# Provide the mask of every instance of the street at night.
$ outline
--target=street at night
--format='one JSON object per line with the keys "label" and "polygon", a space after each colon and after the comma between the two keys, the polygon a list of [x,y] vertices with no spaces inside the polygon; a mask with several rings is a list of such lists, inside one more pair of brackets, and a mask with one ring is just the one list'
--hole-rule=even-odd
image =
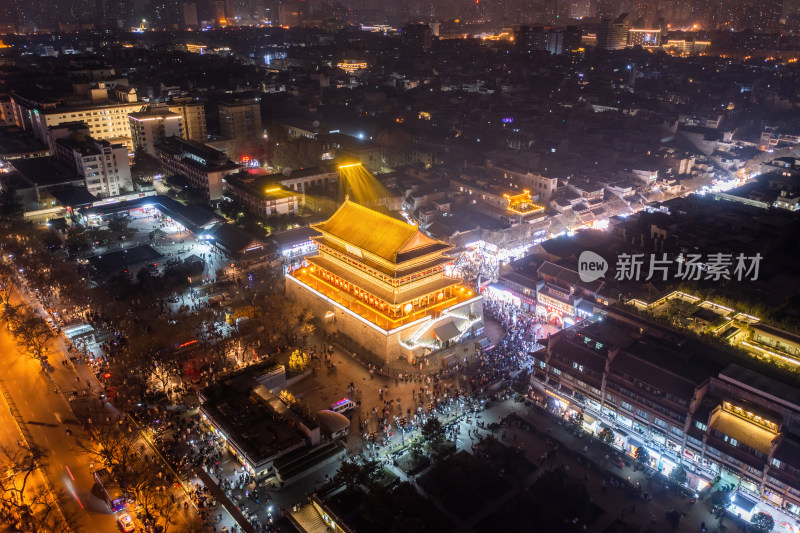
{"label": "street at night", "polygon": [[0,531],[23,533],[272,533],[469,532],[638,533],[707,532],[800,533],[800,54],[800,0],[405,0],[393,3],[374,0],[4,0],[0,5],[0,368]]}

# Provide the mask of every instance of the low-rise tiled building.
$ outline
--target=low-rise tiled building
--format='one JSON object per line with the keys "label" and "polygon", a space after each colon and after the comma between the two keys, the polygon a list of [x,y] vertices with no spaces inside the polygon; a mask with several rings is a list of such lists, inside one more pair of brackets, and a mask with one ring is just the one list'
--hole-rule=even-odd
{"label": "low-rise tiled building", "polygon": [[612,444],[633,457],[641,447],[648,451],[650,466],[668,475],[678,465],[686,470],[688,486],[697,491],[718,480],[735,488],[732,511],[748,519],[757,506],[771,505],[795,516],[800,516],[800,393],[789,384],[737,364],[729,364],[730,354],[624,312],[610,310],[604,318],[552,335],[544,349],[534,354],[535,360],[531,381],[532,388],[547,399],[550,407],[565,416],[582,415],[584,429],[596,434],[607,428],[613,431]]}

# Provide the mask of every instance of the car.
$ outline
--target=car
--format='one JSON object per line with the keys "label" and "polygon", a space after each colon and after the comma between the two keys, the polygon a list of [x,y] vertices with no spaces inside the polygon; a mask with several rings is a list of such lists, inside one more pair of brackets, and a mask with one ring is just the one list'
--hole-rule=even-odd
{"label": "car", "polygon": [[129,533],[135,531],[135,525],[133,519],[127,512],[123,512],[117,517],[116,521],[121,530],[125,533]]}
{"label": "car", "polygon": [[351,410],[355,408],[356,404],[348,398],[342,398],[342,399],[332,404],[329,409],[334,412],[342,414]]}

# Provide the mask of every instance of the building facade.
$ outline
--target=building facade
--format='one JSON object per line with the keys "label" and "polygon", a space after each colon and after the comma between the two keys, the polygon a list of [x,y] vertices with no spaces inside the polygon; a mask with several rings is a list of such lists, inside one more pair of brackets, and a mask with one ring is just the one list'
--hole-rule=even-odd
{"label": "building facade", "polygon": [[699,491],[719,479],[735,488],[731,510],[747,520],[758,510],[772,506],[800,518],[800,394],[790,385],[735,364],[726,365],[712,347],[624,312],[613,310],[600,321],[588,322],[578,329],[564,330],[551,337],[547,347],[536,353],[530,386],[545,398],[552,409],[566,416],[582,415],[584,430],[597,434],[606,429],[612,431],[612,444],[634,458],[641,447],[648,451],[648,465],[667,475],[678,466],[686,470],[689,488]]}
{"label": "building facade", "polygon": [[207,138],[207,131],[205,106],[203,102],[189,98],[176,98],[171,100],[167,105],[169,111],[181,115],[184,129],[184,138],[198,142],[204,142]]}
{"label": "building facade", "polygon": [[148,154],[158,157],[156,146],[166,138],[172,136],[185,137],[182,116],[165,109],[149,109],[151,110],[128,114],[134,150],[144,149]]}
{"label": "building facade", "polygon": [[107,99],[84,105],[71,105],[41,104],[13,95],[12,99],[16,123],[21,128],[30,131],[43,142],[47,142],[47,135],[49,128],[68,122],[82,121],[88,126],[90,134],[95,139],[124,144],[132,151],[133,145],[128,114],[142,111],[144,104],[136,101],[134,92],[134,101],[130,101],[130,94],[119,96],[123,101],[114,102]]}
{"label": "building facade", "polygon": [[239,170],[239,165],[229,160],[224,153],[197,142],[187,140],[176,137],[169,137],[162,143],[158,145],[157,150],[165,175],[179,174],[187,178],[192,188],[198,191],[209,201],[217,201],[223,197],[223,178]]}
{"label": "building facade", "polygon": [[306,258],[305,265],[287,274],[287,292],[310,306],[317,316],[322,317],[326,330],[343,334],[388,362],[398,356],[412,360],[424,350],[435,350],[460,340],[482,317],[482,298],[445,274],[445,267],[453,260],[443,254],[452,246],[427,237],[414,226],[347,200],[328,221],[311,226],[322,235],[312,238],[318,245],[318,254]]}
{"label": "building facade", "polygon": [[73,170],[85,181],[86,190],[97,197],[117,196],[123,193],[133,191],[127,145],[113,144],[104,140],[95,139],[88,135],[88,128],[83,124],[73,124],[71,128],[63,126],[54,128],[49,131],[51,150],[54,156]]}
{"label": "building facade", "polygon": [[222,136],[227,139],[239,140],[252,139],[261,139],[263,132],[261,117],[260,98],[244,99],[237,98],[220,102],[218,107],[219,111],[220,125]]}
{"label": "building facade", "polygon": [[255,181],[232,174],[224,179],[224,192],[226,196],[241,204],[249,211],[263,218],[279,215],[297,215],[299,210],[299,199],[300,195],[275,183],[262,187],[256,185]]}

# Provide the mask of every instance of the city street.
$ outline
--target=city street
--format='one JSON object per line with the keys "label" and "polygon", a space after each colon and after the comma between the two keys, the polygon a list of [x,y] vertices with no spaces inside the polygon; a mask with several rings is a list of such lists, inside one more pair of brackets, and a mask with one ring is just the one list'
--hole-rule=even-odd
{"label": "city street", "polygon": [[[62,391],[71,391],[74,380],[66,369],[56,361],[57,366],[52,375],[58,385],[59,393],[54,393],[55,387],[38,362],[21,353],[14,340],[6,329],[2,328],[0,332],[0,359],[5,370],[2,381],[16,405],[35,443],[48,451],[47,464],[47,474],[56,489],[64,493],[64,509],[66,513],[75,516],[77,525],[85,532],[105,533],[115,528],[114,517],[105,503],[92,494],[91,458],[80,452],[75,443],[75,436],[86,436],[79,424],[75,421]],[[66,428],[71,429],[73,437],[66,435]]]}

